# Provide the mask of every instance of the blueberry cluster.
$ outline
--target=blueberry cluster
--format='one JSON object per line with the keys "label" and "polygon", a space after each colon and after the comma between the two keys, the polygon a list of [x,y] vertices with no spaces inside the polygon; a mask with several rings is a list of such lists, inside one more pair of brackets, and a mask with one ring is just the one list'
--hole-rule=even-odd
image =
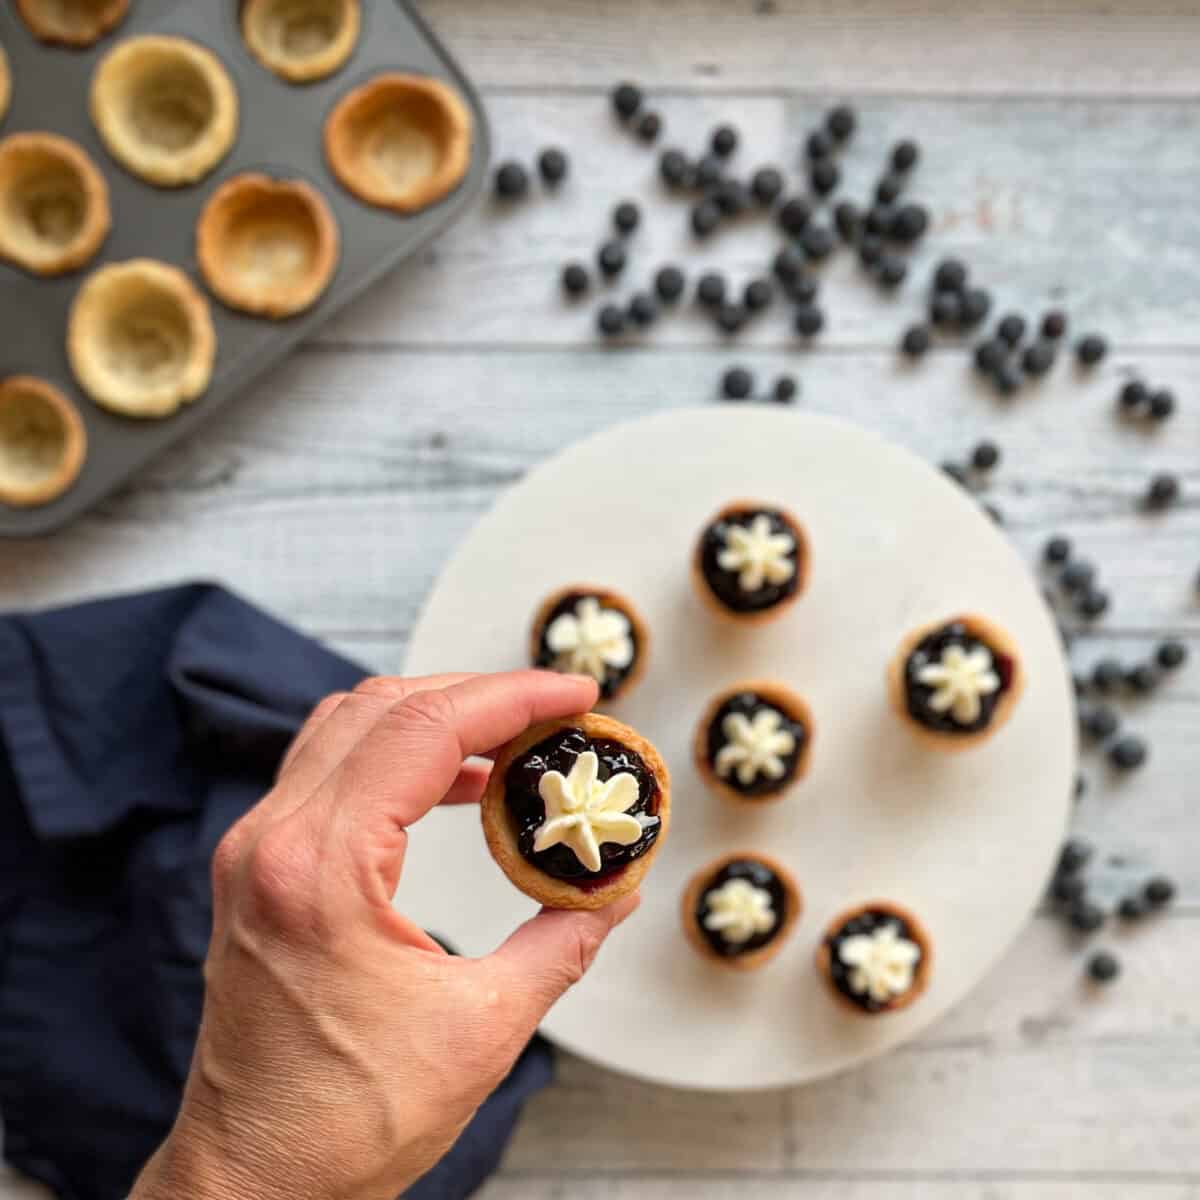
{"label": "blueberry cluster", "polygon": [[1117,411],[1124,419],[1143,420],[1152,426],[1164,423],[1174,415],[1176,408],[1175,394],[1168,388],[1151,388],[1141,379],[1131,379],[1122,386],[1117,397]]}
{"label": "blueberry cluster", "polygon": [[1060,597],[1071,605],[1076,615],[1088,621],[1096,620],[1107,612],[1111,603],[1110,594],[1101,587],[1097,568],[1090,560],[1074,556],[1072,543],[1064,536],[1054,536],[1046,544],[1043,551],[1043,561],[1046,567],[1056,571],[1059,594],[1048,592],[1048,599],[1055,607]]}
{"label": "blueberry cluster", "polygon": [[[721,377],[720,395],[723,399],[733,402],[749,401],[755,399],[756,383],[754,376],[750,370],[742,366],[735,366],[726,370]],[[792,404],[799,394],[798,383],[793,376],[785,374],[777,377],[768,394],[759,398],[776,404]]]}
{"label": "blueberry cluster", "polygon": [[644,107],[644,96],[642,91],[636,84],[625,82],[618,85],[612,92],[611,101],[614,114],[618,121],[631,130],[639,140],[649,144],[657,140],[663,128],[663,120],[658,112]]}
{"label": "blueberry cluster", "polygon": [[[508,201],[520,199],[528,194],[530,183],[530,172],[522,162],[510,159],[503,162],[497,167],[494,176],[494,190],[498,199]],[[569,161],[564,151],[556,147],[547,147],[540,152],[537,158],[537,169],[544,185],[553,191],[566,179],[569,169]]]}

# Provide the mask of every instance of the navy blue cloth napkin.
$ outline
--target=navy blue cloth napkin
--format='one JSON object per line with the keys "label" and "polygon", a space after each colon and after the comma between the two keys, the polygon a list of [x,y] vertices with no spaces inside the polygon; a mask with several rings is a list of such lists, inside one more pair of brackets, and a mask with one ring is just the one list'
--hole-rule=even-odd
{"label": "navy blue cloth napkin", "polygon": [[[287,744],[319,697],[354,686],[364,671],[215,586],[199,584],[99,601],[41,614],[0,616],[0,1099],[5,1157],[18,1169],[48,1184],[64,1200],[121,1200],[174,1119],[198,1028],[203,992],[201,968],[210,932],[209,860],[223,832],[265,792]],[[407,1193],[409,1200],[458,1200],[473,1193],[499,1161],[525,1098],[550,1081],[551,1049],[538,1038],[442,1163]]]}

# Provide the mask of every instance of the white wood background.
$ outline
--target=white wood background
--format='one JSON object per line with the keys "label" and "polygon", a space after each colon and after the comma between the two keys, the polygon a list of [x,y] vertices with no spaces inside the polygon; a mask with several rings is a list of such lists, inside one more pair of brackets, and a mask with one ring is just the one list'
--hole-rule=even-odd
{"label": "white wood background", "polygon": [[[963,454],[983,433],[1007,453],[991,494],[1030,556],[1052,531],[1066,531],[1101,565],[1115,602],[1109,617],[1075,646],[1081,666],[1104,654],[1145,655],[1164,629],[1187,639],[1195,662],[1154,699],[1128,709],[1128,721],[1153,741],[1153,760],[1135,779],[1115,780],[1094,760],[1077,825],[1105,851],[1102,887],[1111,897],[1155,866],[1181,880],[1181,904],[1137,933],[1105,932],[1125,960],[1125,978],[1101,995],[1081,985],[1082,950],[1044,913],[978,993],[918,1043],[854,1075],[804,1090],[719,1098],[646,1087],[566,1057],[558,1085],[534,1101],[487,1200],[726,1200],[1196,1200],[1200,1195],[1200,754],[1200,610],[1191,584],[1200,565],[1200,3],[1183,0],[657,0],[428,0],[422,7],[485,89],[501,156],[560,142],[572,152],[573,178],[562,192],[502,215],[486,204],[419,261],[378,287],[220,420],[65,534],[38,544],[0,544],[0,599],[7,606],[41,605],[199,576],[218,579],[378,670],[397,670],[422,599],[452,548],[507,485],[553,450],[623,417],[711,400],[721,369],[740,358],[766,377],[785,369],[801,375],[806,406],[863,421],[935,459]],[[624,76],[646,83],[668,122],[666,141],[694,149],[717,119],[732,119],[745,134],[739,164],[794,159],[801,135],[835,96],[857,102],[863,124],[846,164],[851,194],[864,191],[896,136],[914,134],[925,151],[914,192],[933,207],[936,231],[918,257],[920,280],[938,253],[961,251],[1002,301],[1034,311],[1054,300],[1114,340],[1114,356],[1086,382],[1069,366],[1007,406],[974,384],[960,349],[943,349],[916,370],[897,365],[893,343],[921,304],[915,280],[896,298],[880,297],[843,261],[827,269],[828,334],[810,352],[796,349],[777,310],[730,352],[694,315],[671,316],[642,345],[618,351],[595,345],[589,310],[559,303],[556,270],[568,255],[590,256],[615,201],[628,194],[648,205],[623,292],[671,255],[724,264],[740,279],[761,267],[774,238],[748,225],[692,256],[679,207],[659,197],[652,154],[611,126],[605,93]],[[1134,367],[1179,393],[1181,414],[1154,434],[1117,426],[1109,414],[1117,384]],[[1153,469],[1182,473],[1189,498],[1165,519],[1140,515],[1135,502]],[[0,1180],[0,1199],[41,1194]]]}

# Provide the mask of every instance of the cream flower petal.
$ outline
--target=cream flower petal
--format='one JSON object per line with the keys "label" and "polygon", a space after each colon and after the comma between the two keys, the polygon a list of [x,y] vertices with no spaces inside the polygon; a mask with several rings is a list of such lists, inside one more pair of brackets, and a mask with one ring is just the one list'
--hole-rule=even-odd
{"label": "cream flower petal", "polygon": [[637,779],[631,773],[623,772],[613,776],[603,784],[588,807],[588,812],[597,814],[614,813],[625,813],[636,803],[639,795],[639,787]]}
{"label": "cream flower petal", "polygon": [[598,841],[602,843],[615,843],[621,845],[631,845],[637,842],[643,834],[643,827],[636,817],[625,813],[602,813],[591,814],[589,821]]}

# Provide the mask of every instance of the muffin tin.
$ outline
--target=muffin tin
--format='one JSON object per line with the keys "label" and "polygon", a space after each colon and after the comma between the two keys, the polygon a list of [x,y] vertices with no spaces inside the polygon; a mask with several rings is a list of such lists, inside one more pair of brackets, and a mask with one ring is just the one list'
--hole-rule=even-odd
{"label": "muffin tin", "polygon": [[[119,28],[85,50],[68,49],[39,43],[11,5],[0,6],[0,42],[12,72],[10,111],[0,121],[0,136],[38,130],[69,138],[89,156],[107,183],[114,227],[99,252],[84,267],[54,278],[42,278],[0,261],[0,376],[37,376],[60,390],[73,402],[85,426],[88,454],[77,482],[59,498],[39,508],[0,507],[0,536],[35,536],[56,529],[94,505],[151,458],[196,427],[377,278],[409,256],[463,212],[479,190],[486,175],[490,141],[484,110],[470,83],[414,11],[400,0],[361,0],[361,30],[353,52],[342,66],[317,81],[292,84],[265,67],[245,44],[239,25],[241,1],[135,0]],[[163,420],[136,420],[101,408],[79,388],[68,361],[67,330],[69,309],[90,273],[105,265],[147,257],[183,270],[207,299],[218,344],[212,380],[204,394]],[[214,170],[195,185],[164,189],[138,179],[112,159],[89,116],[89,89],[99,60],[128,38],[150,33],[188,38],[214,52],[233,81],[239,95],[240,121],[236,142]],[[206,284],[197,264],[196,229],[205,206],[232,177],[249,173],[302,182],[322,196],[340,232],[340,255],[330,282],[312,306],[286,320],[273,320],[233,310]],[[322,139],[326,118],[345,97],[382,73],[409,73],[450,84],[467,107],[473,125],[469,164],[458,188],[427,206],[407,215],[369,205],[344,188],[328,167]]]}

